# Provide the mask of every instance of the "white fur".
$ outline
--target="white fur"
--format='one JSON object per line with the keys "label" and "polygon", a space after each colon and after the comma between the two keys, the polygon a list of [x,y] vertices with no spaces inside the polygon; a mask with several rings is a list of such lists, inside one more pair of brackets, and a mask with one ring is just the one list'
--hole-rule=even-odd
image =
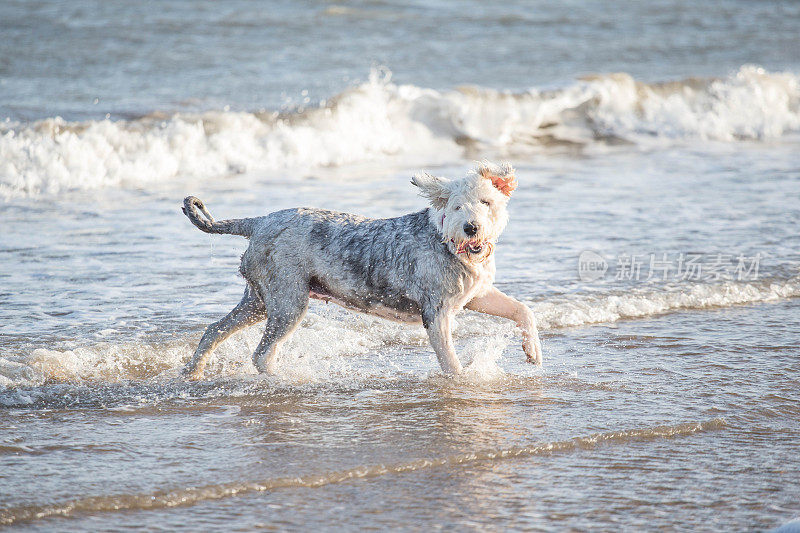
{"label": "white fur", "polygon": [[250,244],[242,257],[240,271],[249,283],[241,302],[226,317],[208,327],[193,356],[182,372],[189,377],[200,377],[214,347],[239,329],[266,320],[265,334],[252,359],[260,372],[274,372],[278,349],[299,324],[311,298],[323,299],[354,310],[396,320],[423,323],[443,371],[457,375],[463,369],[454,350],[451,331],[453,314],[465,308],[511,319],[522,329],[523,348],[530,362],[541,363],[541,350],[535,318],[528,307],[493,287],[495,273],[494,250],[496,241],[508,222],[507,203],[516,183],[512,166],[483,164],[465,177],[456,181],[420,173],[411,180],[431,202],[431,208],[392,219],[372,219],[317,209],[299,208],[280,211],[264,217],[215,221],[199,198],[186,197],[183,210],[195,226],[205,232],[235,234],[250,238]]}
{"label": "white fur", "polygon": [[[453,253],[457,253],[458,246],[465,241],[476,240],[492,245],[476,256],[460,254],[467,261],[473,262],[486,260],[493,255],[492,250],[508,221],[507,205],[510,198],[492,186],[492,182],[479,174],[480,169],[489,169],[500,175],[513,174],[513,170],[509,165],[497,166],[484,163],[479,169],[471,172],[464,178],[455,180],[423,174],[415,176],[412,181],[431,202],[431,221],[439,230]],[[477,226],[478,233],[471,237],[464,232],[465,223],[472,223]]]}

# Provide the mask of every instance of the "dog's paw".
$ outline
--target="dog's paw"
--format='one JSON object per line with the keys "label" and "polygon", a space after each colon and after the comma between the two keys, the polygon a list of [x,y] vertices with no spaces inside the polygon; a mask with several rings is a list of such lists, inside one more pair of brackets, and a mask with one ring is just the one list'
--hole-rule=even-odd
{"label": "dog's paw", "polygon": [[537,365],[542,365],[542,353],[541,344],[537,335],[536,341],[529,342],[527,341],[523,343],[523,350],[526,355],[526,362]]}
{"label": "dog's paw", "polygon": [[180,374],[183,379],[191,381],[198,381],[203,379],[204,375],[204,371],[201,369],[193,369],[185,368],[181,370]]}
{"label": "dog's paw", "polygon": [[541,357],[535,358],[537,357],[526,356],[526,362],[534,365],[541,366],[542,362],[542,361]]}

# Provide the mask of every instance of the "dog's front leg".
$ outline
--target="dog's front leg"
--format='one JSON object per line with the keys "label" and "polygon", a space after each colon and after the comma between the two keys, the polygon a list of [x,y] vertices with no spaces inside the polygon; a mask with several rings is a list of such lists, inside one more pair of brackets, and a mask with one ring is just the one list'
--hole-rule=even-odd
{"label": "dog's front leg", "polygon": [[468,309],[513,320],[522,331],[523,341],[523,349],[529,362],[540,365],[542,361],[542,351],[534,314],[526,305],[493,287],[490,291],[484,295],[473,299],[464,307]]}
{"label": "dog's front leg", "polygon": [[452,324],[452,313],[448,310],[440,310],[438,311],[429,311],[423,313],[423,323],[428,333],[430,342],[436,354],[441,367],[444,372],[450,374],[458,374],[462,372],[462,366],[455,352],[453,344],[451,328]]}

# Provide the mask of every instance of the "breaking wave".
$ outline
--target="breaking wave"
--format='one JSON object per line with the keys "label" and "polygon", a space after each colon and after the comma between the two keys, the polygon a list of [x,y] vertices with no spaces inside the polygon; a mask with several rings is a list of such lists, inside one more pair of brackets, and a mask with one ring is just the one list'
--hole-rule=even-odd
{"label": "breaking wave", "polygon": [[[345,311],[337,306],[314,305],[300,326],[284,346],[280,356],[278,377],[253,382],[254,387],[363,382],[385,383],[395,380],[427,378],[437,367],[423,327],[405,325]],[[175,386],[174,397],[197,392],[179,387],[178,371],[196,347],[197,334],[167,342],[107,342],[52,348],[19,348],[0,357],[0,407],[36,405],[44,401],[68,406],[74,398],[57,399],[51,396],[58,391],[36,388],[46,384],[106,384],[129,380],[149,380],[136,395],[148,399],[148,383],[156,388]],[[785,280],[712,283],[669,288],[641,289],[595,295],[580,294],[526,302],[534,309],[541,331],[656,316],[676,311],[711,309],[800,297],[800,277]],[[458,316],[454,335],[462,357],[468,363],[464,379],[476,381],[492,380],[504,375],[497,362],[514,336],[513,328],[509,322],[476,313],[464,313]],[[260,339],[261,328],[253,327],[235,335],[218,347],[207,368],[207,374],[217,379],[218,393],[225,394],[224,379],[257,378],[250,357]],[[87,389],[85,400],[91,402],[92,391]],[[73,386],[64,394],[75,394]],[[165,390],[153,390],[157,396]]]}
{"label": "breaking wave", "polygon": [[423,158],[426,164],[449,161],[491,150],[526,153],[553,147],[625,142],[639,144],[687,139],[728,141],[772,138],[800,130],[800,77],[791,73],[769,73],[756,66],[746,66],[724,79],[692,79],[650,84],[637,81],[625,73],[590,76],[560,89],[513,92],[471,87],[442,92],[414,86],[393,84],[387,71],[373,71],[369,80],[313,107],[285,113],[214,111],[197,114],[152,115],[132,120],[68,122],[58,117],[25,124],[9,122],[0,125],[0,195],[10,197],[112,186],[140,186],[177,177],[208,177],[276,169],[307,169],[399,157],[405,160]]}

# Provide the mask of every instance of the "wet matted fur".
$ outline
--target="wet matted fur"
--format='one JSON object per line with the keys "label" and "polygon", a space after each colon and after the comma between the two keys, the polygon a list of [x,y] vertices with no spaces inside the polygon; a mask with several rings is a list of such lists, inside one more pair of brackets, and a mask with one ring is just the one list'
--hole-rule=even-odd
{"label": "wet matted fur", "polygon": [[541,363],[541,347],[533,313],[528,307],[493,287],[495,274],[494,247],[508,220],[506,205],[517,183],[512,166],[483,163],[462,179],[454,180],[418,173],[411,181],[432,204],[424,210],[394,218],[371,219],[356,215],[311,208],[286,209],[262,217],[215,221],[199,198],[188,196],[182,209],[196,227],[206,232],[239,235],[251,239],[239,269],[248,284],[241,302],[225,317],[207,328],[194,354],[183,370],[187,377],[200,378],[214,347],[239,329],[266,320],[266,329],[252,359],[259,372],[275,373],[277,351],[303,318],[311,297],[333,302],[349,309],[403,322],[423,323],[443,371],[457,375],[463,368],[454,351],[451,332],[452,315],[463,308],[512,319],[522,330],[524,352],[530,362]]}

